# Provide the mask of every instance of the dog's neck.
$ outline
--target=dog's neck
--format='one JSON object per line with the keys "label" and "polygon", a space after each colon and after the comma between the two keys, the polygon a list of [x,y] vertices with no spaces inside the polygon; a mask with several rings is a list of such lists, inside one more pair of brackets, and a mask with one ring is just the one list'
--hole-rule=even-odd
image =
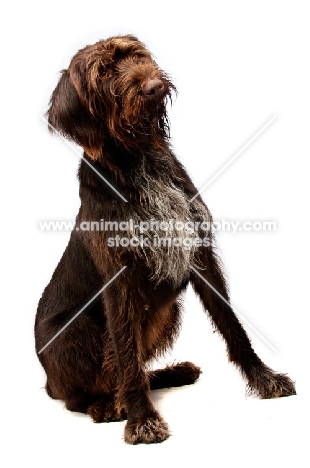
{"label": "dog's neck", "polygon": [[98,157],[95,159],[89,155],[87,150],[85,150],[84,157],[95,167],[100,171],[102,167],[106,171],[113,173],[117,172],[125,175],[140,169],[142,164],[147,166],[149,170],[162,172],[168,164],[170,170],[170,165],[172,157],[171,149],[167,141],[162,141],[160,146],[152,144],[150,141],[148,145],[144,144],[139,147],[132,149],[126,147],[120,143],[112,139],[106,139]]}
{"label": "dog's neck", "polygon": [[[170,181],[175,180],[176,166],[176,159],[167,143],[164,151],[157,151],[151,146],[142,148],[135,152],[128,151],[126,148],[113,142],[111,142],[103,147],[102,155],[95,161],[88,156],[85,152],[83,158],[87,160],[85,165],[82,161],[79,171],[79,179],[82,186],[91,186],[95,189],[102,190],[102,180],[98,180],[98,173],[111,184],[115,187],[122,187],[122,190],[127,193],[126,197],[138,196],[137,188],[142,182],[141,177],[146,180],[160,180],[169,185]],[[91,170],[89,166],[93,167],[96,170]]]}

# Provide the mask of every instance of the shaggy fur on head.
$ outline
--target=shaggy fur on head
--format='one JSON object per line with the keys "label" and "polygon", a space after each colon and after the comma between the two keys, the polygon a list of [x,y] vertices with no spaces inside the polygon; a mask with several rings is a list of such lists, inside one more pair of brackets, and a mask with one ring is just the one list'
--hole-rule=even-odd
{"label": "shaggy fur on head", "polygon": [[[228,288],[216,253],[212,234],[201,229],[180,231],[172,222],[163,233],[154,228],[144,231],[139,223],[176,221],[197,223],[212,222],[211,214],[200,196],[190,201],[198,192],[169,145],[169,126],[165,107],[176,90],[167,74],[160,69],[142,42],[132,35],[109,38],[79,51],[73,58],[67,70],[63,71],[58,84],[52,95],[48,112],[49,127],[84,148],[84,157],[79,168],[81,206],[67,247],[39,302],[35,325],[36,350],[47,375],[46,391],[50,397],[63,400],[68,410],[86,413],[97,423],[126,419],[125,440],[129,444],[161,442],[169,437],[169,428],[152,404],[149,390],[193,384],[200,376],[200,368],[188,361],[151,372],[147,370],[150,361],[171,348],[181,326],[181,295],[190,281],[215,326],[225,341],[229,358],[239,369],[246,381],[248,390],[262,398],[271,398],[295,394],[294,383],[285,375],[276,373],[266,366],[255,353],[247,336],[229,304]],[[79,229],[83,224],[103,220],[119,224],[133,219],[138,225],[129,225],[122,233]],[[110,241],[117,233],[131,240],[144,235],[150,245],[138,244],[126,247]],[[103,177],[127,199],[127,203],[98,176]],[[163,236],[166,242],[159,246],[153,243],[155,236]],[[223,301],[208,284],[212,285],[227,302]],[[108,286],[94,299],[95,295],[109,282]],[[171,242],[179,237],[179,245]],[[124,265],[126,270],[116,276]],[[199,276],[193,268],[199,269]]]}
{"label": "shaggy fur on head", "polygon": [[[90,157],[95,160],[101,157],[104,144],[108,140],[112,140],[132,152],[140,149],[142,144],[161,150],[166,149],[166,141],[169,135],[169,128],[165,105],[167,98],[170,100],[175,89],[167,74],[160,70],[146,47],[133,36],[128,35],[120,38],[112,38],[106,41],[102,41],[81,50],[73,57],[68,69],[62,72],[62,76],[51,98],[51,104],[48,114],[50,123],[62,134],[82,146]],[[147,81],[161,79],[164,89],[164,99],[155,100],[143,93],[143,87]]]}

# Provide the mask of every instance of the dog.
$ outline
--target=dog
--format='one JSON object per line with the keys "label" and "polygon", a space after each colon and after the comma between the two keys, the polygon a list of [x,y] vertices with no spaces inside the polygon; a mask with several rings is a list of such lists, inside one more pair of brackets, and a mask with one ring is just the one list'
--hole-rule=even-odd
{"label": "dog", "polygon": [[[149,390],[193,384],[200,376],[200,368],[187,361],[154,371],[148,370],[148,363],[171,348],[181,326],[181,294],[190,282],[214,326],[226,342],[228,358],[240,371],[250,391],[261,398],[271,398],[295,395],[294,383],[287,375],[274,372],[261,361],[254,351],[245,331],[230,306],[228,288],[217,252],[214,236],[211,229],[202,229],[202,224],[212,224],[212,216],[184,168],[174,154],[169,141],[169,123],[165,107],[177,91],[168,75],[161,70],[144,44],[131,34],[102,40],[77,52],[67,69],[63,71],[57,86],[52,94],[47,114],[50,131],[58,133],[81,146],[85,152],[78,171],[81,205],[68,245],[54,273],[39,302],[35,323],[36,352],[47,376],[46,391],[51,398],[63,400],[67,409],[88,414],[96,422],[127,420],[123,439],[130,444],[162,442],[169,437],[169,427],[152,404]],[[115,229],[81,229],[92,223],[106,223]],[[178,229],[177,221],[187,228]]]}

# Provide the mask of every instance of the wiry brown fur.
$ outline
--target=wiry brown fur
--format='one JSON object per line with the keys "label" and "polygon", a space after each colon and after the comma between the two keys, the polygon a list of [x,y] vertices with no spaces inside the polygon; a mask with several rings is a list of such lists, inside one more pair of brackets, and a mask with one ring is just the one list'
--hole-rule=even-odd
{"label": "wiry brown fur", "polygon": [[[189,251],[181,247],[155,249],[108,247],[109,232],[74,230],[67,247],[39,303],[35,326],[36,349],[47,376],[46,390],[51,397],[64,400],[67,409],[87,413],[97,422],[128,420],[125,430],[125,439],[129,444],[161,442],[169,436],[168,426],[151,403],[150,390],[195,383],[201,370],[189,361],[148,373],[146,366],[149,361],[171,347],[180,329],[181,320],[180,295],[190,281],[217,329],[226,342],[229,359],[239,368],[251,391],[264,399],[295,394],[294,384],[287,376],[273,372],[256,355],[243,328],[230,307],[219,298],[191,268],[194,264],[203,276],[229,302],[228,289],[214,247],[212,234],[210,247],[196,247]],[[133,218],[136,222],[173,219],[184,221],[213,221],[200,195],[192,204],[190,200],[198,191],[170,148],[166,101],[170,99],[175,89],[169,77],[161,71],[144,45],[133,36],[111,38],[80,50],[73,58],[68,69],[64,70],[51,99],[48,115],[50,126],[83,147],[85,152],[79,170],[81,206],[77,218],[77,226],[84,221],[97,221],[101,219],[120,222]],[[124,265],[128,266],[43,352],[39,351]],[[92,166],[128,199],[127,204],[88,166]],[[177,233],[172,227],[165,235],[172,239]],[[126,232],[129,237],[136,233]],[[151,238],[154,233],[145,233]]]}

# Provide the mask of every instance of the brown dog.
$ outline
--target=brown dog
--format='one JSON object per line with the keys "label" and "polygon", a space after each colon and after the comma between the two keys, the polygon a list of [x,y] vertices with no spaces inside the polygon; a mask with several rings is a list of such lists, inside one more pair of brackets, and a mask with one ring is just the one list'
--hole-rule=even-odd
{"label": "brown dog", "polygon": [[[197,190],[169,147],[169,128],[166,113],[166,102],[176,90],[168,77],[157,65],[148,50],[134,37],[129,35],[109,39],[84,48],[73,57],[68,70],[64,70],[51,99],[48,115],[50,127],[84,148],[84,156],[79,169],[81,207],[68,245],[39,303],[35,326],[36,350],[47,375],[46,390],[51,397],[64,400],[67,409],[89,414],[95,422],[116,421],[127,418],[125,441],[132,444],[139,443],[161,442],[169,436],[168,426],[151,403],[150,389],[178,386],[194,383],[199,376],[201,370],[192,363],[186,362],[153,372],[145,371],[148,361],[170,348],[179,331],[181,321],[179,297],[190,281],[217,329],[226,342],[229,359],[239,368],[251,391],[264,399],[295,394],[294,384],[287,376],[273,372],[256,355],[244,330],[230,307],[227,287],[215,252],[213,234],[202,229],[203,223],[212,223],[212,218],[200,195],[194,199]],[[81,229],[92,222],[103,224],[104,229]],[[105,221],[115,229],[122,227],[119,237],[106,229]],[[176,221],[191,224],[194,228],[178,229]]]}

